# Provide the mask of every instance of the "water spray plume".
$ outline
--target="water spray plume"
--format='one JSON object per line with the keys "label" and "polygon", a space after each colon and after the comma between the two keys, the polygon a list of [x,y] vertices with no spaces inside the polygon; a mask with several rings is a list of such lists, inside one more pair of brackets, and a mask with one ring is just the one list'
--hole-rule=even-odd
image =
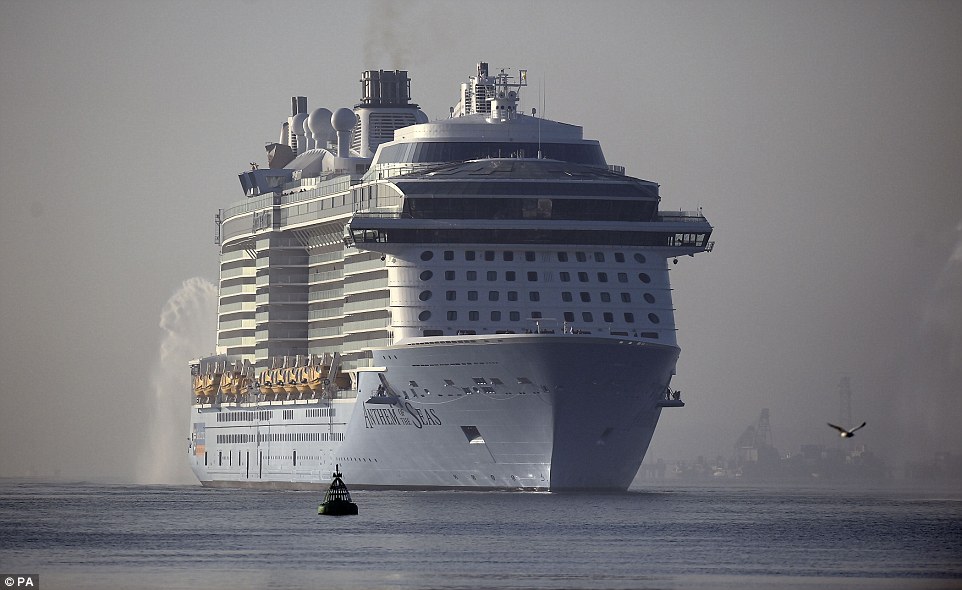
{"label": "water spray plume", "polygon": [[216,287],[207,280],[195,277],[185,281],[168,300],[161,311],[159,324],[162,332],[158,358],[151,370],[149,401],[151,416],[148,435],[144,440],[140,464],[145,466],[138,475],[139,482],[151,484],[188,484],[197,482],[188,467],[186,458],[189,430],[188,420],[191,390],[188,360],[212,353],[213,346],[210,339],[211,328],[215,325],[217,293]]}

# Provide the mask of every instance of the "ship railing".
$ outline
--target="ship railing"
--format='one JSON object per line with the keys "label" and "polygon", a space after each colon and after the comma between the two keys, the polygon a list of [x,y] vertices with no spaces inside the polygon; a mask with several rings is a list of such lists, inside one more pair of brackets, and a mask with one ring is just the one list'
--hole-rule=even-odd
{"label": "ship railing", "polygon": [[441,165],[448,164],[448,162],[428,162],[408,163],[388,162],[373,166],[370,170],[368,180],[381,180],[436,168]]}
{"label": "ship railing", "polygon": [[660,221],[676,221],[699,220],[705,220],[705,217],[701,211],[658,211],[658,217]]}

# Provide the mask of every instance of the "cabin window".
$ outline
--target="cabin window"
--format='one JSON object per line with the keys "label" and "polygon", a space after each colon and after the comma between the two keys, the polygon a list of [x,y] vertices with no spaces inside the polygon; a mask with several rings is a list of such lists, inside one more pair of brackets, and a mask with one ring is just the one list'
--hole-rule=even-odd
{"label": "cabin window", "polygon": [[534,262],[536,259],[535,252],[531,251],[526,251],[525,254],[525,260],[529,262]]}
{"label": "cabin window", "polygon": [[589,280],[588,273],[586,272],[579,272],[578,274],[578,278],[579,282],[588,282]]}
{"label": "cabin window", "polygon": [[563,312],[564,321],[569,322],[574,322],[574,314],[575,313],[566,311],[567,312]]}
{"label": "cabin window", "polygon": [[504,261],[508,261],[509,262],[514,260],[514,252],[512,251],[506,251],[502,253],[502,257]]}
{"label": "cabin window", "polygon": [[446,250],[445,252],[444,250],[443,256],[444,260],[449,261],[453,261],[454,259],[454,252],[450,250]]}
{"label": "cabin window", "polygon": [[457,292],[452,290],[448,290],[450,291],[446,291],[446,300],[451,301],[455,301],[456,299]]}
{"label": "cabin window", "polygon": [[466,261],[474,261],[476,258],[476,253],[473,251],[466,251],[465,250],[464,255]]}
{"label": "cabin window", "polygon": [[478,321],[479,319],[479,312],[477,311],[469,311],[469,321]]}
{"label": "cabin window", "polygon": [[628,277],[627,273],[620,272],[617,274],[618,280],[619,282],[623,283],[627,283],[628,281]]}
{"label": "cabin window", "polygon": [[501,312],[499,311],[492,311],[491,314],[491,321],[492,321],[496,322],[501,320]]}
{"label": "cabin window", "polygon": [[603,318],[604,322],[609,323],[613,323],[613,314],[610,312],[604,312],[603,314]]}
{"label": "cabin window", "polygon": [[510,311],[509,314],[509,320],[512,321],[516,322],[520,321],[520,312],[516,311]]}
{"label": "cabin window", "polygon": [[576,260],[579,262],[586,262],[587,258],[586,257],[586,253],[584,252],[576,252]]}
{"label": "cabin window", "polygon": [[536,282],[538,279],[538,275],[537,271],[528,271],[527,274],[527,280],[531,282]]}
{"label": "cabin window", "polygon": [[591,312],[582,312],[582,318],[584,322],[593,322],[593,316]]}
{"label": "cabin window", "polygon": [[603,272],[599,272],[597,273],[598,281],[604,283],[608,282],[608,278],[607,273]]}
{"label": "cabin window", "polygon": [[580,298],[582,302],[586,302],[586,303],[591,301],[591,298],[590,293],[586,292],[580,292]]}
{"label": "cabin window", "polygon": [[646,302],[650,304],[654,304],[656,300],[654,296],[650,293],[646,293],[642,296]]}
{"label": "cabin window", "polygon": [[484,257],[485,261],[494,261],[495,259],[495,252],[493,251],[485,251],[484,253]]}
{"label": "cabin window", "polygon": [[467,271],[466,274],[466,279],[469,281],[476,281],[477,279],[477,272],[475,271]]}
{"label": "cabin window", "polygon": [[660,319],[658,315],[654,313],[649,313],[648,316],[649,321],[654,324],[658,324],[660,321]]}
{"label": "cabin window", "polygon": [[452,310],[451,310],[447,312],[447,320],[452,321],[456,321],[457,319],[457,312]]}
{"label": "cabin window", "polygon": [[486,276],[487,280],[490,281],[497,281],[497,271],[487,271]]}
{"label": "cabin window", "polygon": [[619,295],[621,295],[621,299],[623,303],[629,303],[631,302],[631,298],[630,293],[624,292],[623,292]]}
{"label": "cabin window", "polygon": [[489,291],[488,300],[493,302],[499,300],[499,292],[497,291]]}
{"label": "cabin window", "polygon": [[641,272],[638,276],[641,282],[646,284],[651,282],[651,278],[647,273]]}
{"label": "cabin window", "polygon": [[572,293],[570,292],[562,292],[562,301],[565,302],[572,302],[573,300]]}
{"label": "cabin window", "polygon": [[605,262],[605,257],[603,252],[595,252],[594,254],[594,258],[596,262]]}
{"label": "cabin window", "polygon": [[420,280],[425,281],[430,280],[433,276],[433,272],[429,270],[425,270],[419,276]]}
{"label": "cabin window", "polygon": [[516,275],[515,271],[505,271],[505,280],[510,282],[514,282],[516,279]]}
{"label": "cabin window", "polygon": [[568,262],[568,256],[567,252],[559,252],[558,251],[557,256],[559,262]]}
{"label": "cabin window", "polygon": [[431,316],[431,312],[427,310],[425,310],[419,313],[418,319],[423,322],[429,320]]}
{"label": "cabin window", "polygon": [[611,302],[611,298],[610,293],[606,292],[602,292],[600,295],[601,301],[605,303],[609,303]]}
{"label": "cabin window", "polygon": [[559,273],[559,277],[562,282],[570,282],[570,273],[565,271],[563,271]]}
{"label": "cabin window", "polygon": [[614,255],[615,257],[615,261],[619,263],[623,263],[625,262],[625,258],[624,253],[620,252],[616,252]]}
{"label": "cabin window", "polygon": [[447,270],[449,271],[445,271],[444,278],[445,276],[445,280],[452,281],[450,280],[455,280],[455,271],[451,270]]}
{"label": "cabin window", "polygon": [[430,251],[426,251],[422,252],[420,257],[422,261],[428,261],[432,259],[434,254],[433,251],[428,250]]}
{"label": "cabin window", "polygon": [[529,292],[529,301],[536,302],[540,301],[540,292],[536,291],[531,291],[533,292]]}
{"label": "cabin window", "polygon": [[643,254],[639,253],[635,253],[634,256],[635,261],[641,264],[643,264],[646,262],[646,258]]}
{"label": "cabin window", "polygon": [[478,292],[476,291],[468,291],[467,293],[467,297],[468,301],[477,301],[478,299]]}

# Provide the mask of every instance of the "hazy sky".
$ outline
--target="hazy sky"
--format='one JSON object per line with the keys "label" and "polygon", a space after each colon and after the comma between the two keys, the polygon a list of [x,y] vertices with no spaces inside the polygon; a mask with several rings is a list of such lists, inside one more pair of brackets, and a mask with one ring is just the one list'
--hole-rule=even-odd
{"label": "hazy sky", "polygon": [[962,166],[962,2],[582,2],[418,2],[102,1],[0,0],[0,449],[0,475],[142,478],[151,466],[184,475],[178,459],[186,452],[188,380],[184,359],[213,351],[214,327],[210,286],[218,271],[212,216],[217,209],[243,198],[236,175],[252,160],[265,161],[264,142],[275,140],[293,95],[307,95],[310,107],[350,107],[359,99],[361,70],[407,68],[414,98],[431,118],[444,117],[477,62],[530,71],[522,105],[552,118],[584,126],[585,136],[600,140],[609,162],[627,166],[629,174],[661,183],[664,208],[703,209],[715,228],[715,252],[681,260],[671,269],[682,353],[674,383],[689,406],[665,411],[648,458],[729,455],[738,435],[769,407],[776,446],[790,452],[803,443],[836,444],[825,422],[837,420],[839,378],[851,377],[854,420],[870,422],[857,439],[893,459],[962,451]]}

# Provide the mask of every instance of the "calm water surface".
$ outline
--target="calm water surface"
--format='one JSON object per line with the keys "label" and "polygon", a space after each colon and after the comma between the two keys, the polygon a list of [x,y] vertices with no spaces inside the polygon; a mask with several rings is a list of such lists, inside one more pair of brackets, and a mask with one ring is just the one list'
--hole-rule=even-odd
{"label": "calm water surface", "polygon": [[0,481],[0,573],[40,573],[41,589],[162,588],[474,589],[567,588],[630,589],[728,588],[962,588],[962,492],[932,493],[863,489],[653,486],[618,494],[356,491],[353,495],[361,510],[357,517],[317,517],[317,492],[245,491],[180,487],[44,484]]}

